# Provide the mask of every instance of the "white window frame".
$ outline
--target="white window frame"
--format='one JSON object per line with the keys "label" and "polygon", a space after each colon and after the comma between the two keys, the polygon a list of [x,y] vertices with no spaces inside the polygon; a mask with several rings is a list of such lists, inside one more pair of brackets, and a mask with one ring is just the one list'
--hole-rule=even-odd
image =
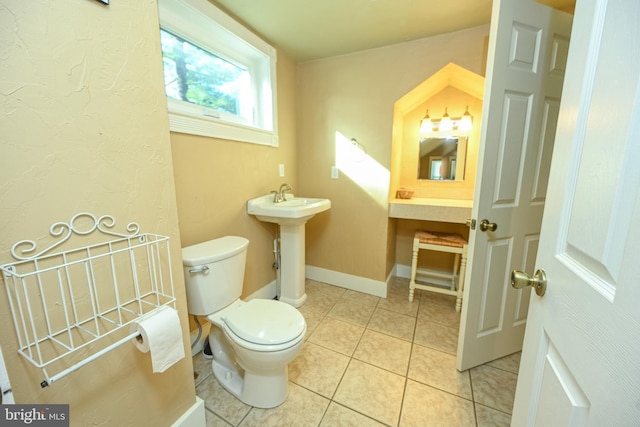
{"label": "white window frame", "polygon": [[243,123],[237,116],[168,97],[169,122],[171,131],[273,146],[278,147],[276,71],[277,54],[276,50],[222,11],[206,0],[159,0],[158,4],[160,24],[161,28],[209,51],[223,58],[248,67],[252,78],[253,90],[255,94],[254,124]]}

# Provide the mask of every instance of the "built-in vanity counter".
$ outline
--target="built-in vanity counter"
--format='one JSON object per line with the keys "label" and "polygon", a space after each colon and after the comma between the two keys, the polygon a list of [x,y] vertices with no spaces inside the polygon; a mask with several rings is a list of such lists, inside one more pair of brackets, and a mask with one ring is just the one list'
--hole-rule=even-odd
{"label": "built-in vanity counter", "polygon": [[435,199],[433,198],[413,198],[411,199],[392,199],[389,203],[389,217],[394,218],[433,221],[441,222],[460,223],[464,224],[471,216],[472,200]]}
{"label": "built-in vanity counter", "polygon": [[[407,93],[394,104],[394,113],[388,201],[389,231],[395,235],[394,244],[396,275],[410,279],[415,256],[416,268],[438,272],[449,272],[452,264],[456,264],[454,253],[430,250],[419,258],[414,252],[415,236],[417,230],[456,234],[468,241],[470,231],[465,222],[471,218],[477,168],[482,118],[482,100],[484,93],[484,77],[454,64],[448,64]],[[446,287],[447,283],[433,282]]]}
{"label": "built-in vanity counter", "polygon": [[[394,105],[394,112],[389,194],[389,217],[401,220],[428,221],[450,225],[424,224],[443,231],[456,230],[471,217],[479,148],[482,101],[484,90],[484,78],[455,64],[448,64],[398,100]],[[401,223],[398,230],[404,230]],[[411,226],[422,227],[419,223]]]}

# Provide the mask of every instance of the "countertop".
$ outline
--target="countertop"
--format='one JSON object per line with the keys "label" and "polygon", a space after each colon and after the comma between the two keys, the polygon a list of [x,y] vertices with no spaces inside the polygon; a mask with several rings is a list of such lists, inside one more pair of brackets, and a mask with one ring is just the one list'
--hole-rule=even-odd
{"label": "countertop", "polygon": [[425,198],[413,198],[411,199],[392,199],[389,203],[389,217],[396,218],[434,221],[458,223],[465,223],[467,219],[471,218],[472,200],[439,199]]}

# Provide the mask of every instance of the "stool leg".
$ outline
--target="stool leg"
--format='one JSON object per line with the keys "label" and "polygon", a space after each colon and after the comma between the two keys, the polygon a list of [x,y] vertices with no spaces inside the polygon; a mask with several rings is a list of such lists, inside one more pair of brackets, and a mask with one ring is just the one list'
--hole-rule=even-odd
{"label": "stool leg", "polygon": [[451,280],[451,290],[455,290],[455,277],[457,276],[458,272],[458,268],[460,264],[460,260],[461,256],[460,254],[456,253],[454,257],[453,272]]}
{"label": "stool leg", "polygon": [[411,269],[411,274],[409,290],[409,302],[412,302],[414,299],[414,293],[417,267],[419,247],[419,239],[413,239],[413,249]]}
{"label": "stool leg", "polygon": [[457,312],[461,311],[463,293],[465,276],[466,272],[467,261],[468,245],[463,245],[463,251],[461,256],[460,269],[459,284],[457,292],[456,307]]}

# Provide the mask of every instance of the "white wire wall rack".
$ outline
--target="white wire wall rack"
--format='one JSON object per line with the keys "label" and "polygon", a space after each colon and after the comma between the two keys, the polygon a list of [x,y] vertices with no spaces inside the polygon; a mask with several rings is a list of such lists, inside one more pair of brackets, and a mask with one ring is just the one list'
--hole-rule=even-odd
{"label": "white wire wall rack", "polygon": [[[50,234],[58,241],[37,252],[37,244],[30,240],[22,240],[12,245],[11,254],[16,262],[0,265],[19,345],[18,352],[32,364],[41,369],[45,378],[40,384],[45,387],[125,343],[137,338],[138,334],[132,324],[138,319],[166,305],[176,307],[168,237],[140,232],[137,223],[128,223],[125,234],[113,232],[115,221],[112,216],[104,215],[98,218],[90,213],[83,212],[74,215],[68,223],[56,222],[50,228]],[[73,235],[88,245],[52,253],[52,249],[66,246]]]}

